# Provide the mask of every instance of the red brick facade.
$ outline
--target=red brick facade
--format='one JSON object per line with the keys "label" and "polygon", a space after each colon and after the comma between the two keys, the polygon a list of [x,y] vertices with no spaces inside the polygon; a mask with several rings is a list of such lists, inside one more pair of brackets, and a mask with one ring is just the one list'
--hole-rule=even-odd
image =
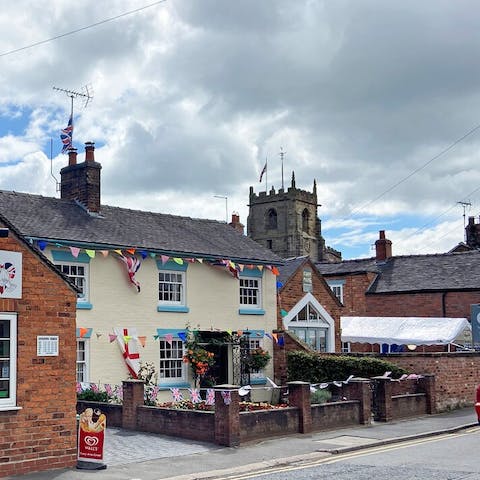
{"label": "red brick facade", "polygon": [[312,294],[325,309],[335,321],[335,351],[340,351],[341,346],[340,335],[340,316],[345,315],[343,306],[339,303],[326,282],[313,265],[308,259],[288,280],[279,291],[279,296],[277,304],[278,312],[277,317],[279,330],[284,330],[284,326],[282,321],[281,310],[289,311],[307,294],[303,290],[303,269],[310,269],[312,272]]}
{"label": "red brick facade", "polygon": [[[76,312],[76,293],[65,281],[10,230],[8,238],[0,238],[0,250],[22,252],[23,278],[22,299],[0,299],[0,313],[17,313],[17,410],[0,410],[0,477],[22,474],[29,472],[74,466],[76,459],[76,403],[75,380],[76,352],[75,324]],[[59,356],[37,356],[37,335],[59,335]]]}

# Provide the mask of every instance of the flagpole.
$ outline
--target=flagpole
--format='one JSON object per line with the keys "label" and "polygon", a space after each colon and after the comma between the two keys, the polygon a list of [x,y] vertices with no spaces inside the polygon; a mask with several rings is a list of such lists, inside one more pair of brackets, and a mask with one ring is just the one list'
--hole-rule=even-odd
{"label": "flagpole", "polygon": [[71,98],[71,120],[72,124],[71,139],[71,145],[73,149],[73,127],[74,123],[73,118],[73,106],[74,96],[72,93]]}

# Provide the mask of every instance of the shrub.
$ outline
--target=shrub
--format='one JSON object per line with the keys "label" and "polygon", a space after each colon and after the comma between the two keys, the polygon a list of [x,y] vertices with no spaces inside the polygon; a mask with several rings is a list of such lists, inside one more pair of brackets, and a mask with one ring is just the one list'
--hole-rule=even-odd
{"label": "shrub", "polygon": [[319,383],[337,380],[345,380],[351,375],[358,377],[368,378],[381,375],[387,371],[392,371],[391,378],[397,378],[407,372],[403,369],[392,363],[387,361],[375,358],[356,357],[346,356],[330,356],[300,351],[293,351],[287,353],[287,375],[288,381],[305,381],[311,383]]}
{"label": "shrub", "polygon": [[320,404],[325,403],[330,401],[332,397],[332,393],[329,390],[325,389],[320,389],[316,391],[311,393],[311,404]]}
{"label": "shrub", "polygon": [[77,393],[77,399],[80,400],[92,401],[103,402],[108,403],[110,399],[108,394],[104,391],[102,391],[91,389],[86,389],[79,393]]}

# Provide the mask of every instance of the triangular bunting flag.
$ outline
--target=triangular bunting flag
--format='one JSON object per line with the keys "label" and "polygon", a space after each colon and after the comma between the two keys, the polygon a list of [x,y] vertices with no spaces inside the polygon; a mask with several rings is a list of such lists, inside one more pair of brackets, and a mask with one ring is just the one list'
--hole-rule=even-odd
{"label": "triangular bunting flag", "polygon": [[145,347],[146,341],[146,336],[138,336],[138,340],[142,347]]}
{"label": "triangular bunting flag", "polygon": [[283,309],[282,308],[280,312],[282,317],[285,317],[286,316],[288,312],[285,310]]}
{"label": "triangular bunting flag", "polygon": [[141,252],[140,250],[140,254],[143,260],[144,259],[148,256],[148,253],[146,251],[142,250]]}
{"label": "triangular bunting flag", "polygon": [[203,264],[203,258],[197,258],[197,261],[202,264]]}
{"label": "triangular bunting flag", "polygon": [[79,337],[82,338],[88,333],[88,328],[79,328]]}
{"label": "triangular bunting flag", "polygon": [[265,333],[265,337],[270,338],[268,339],[273,340],[272,335],[268,333]]}
{"label": "triangular bunting flag", "polygon": [[237,330],[237,334],[238,336],[242,336],[243,334],[243,330]]}
{"label": "triangular bunting flag", "polygon": [[103,256],[106,257],[109,255],[109,251],[107,250],[102,250],[100,251]]}
{"label": "triangular bunting flag", "polygon": [[165,255],[161,255],[161,259],[162,263],[163,264],[167,263],[170,257]]}
{"label": "triangular bunting flag", "polygon": [[184,261],[183,263],[183,259],[179,258],[173,258],[173,261],[178,264],[181,265],[183,265]]}
{"label": "triangular bunting flag", "polygon": [[279,346],[283,346],[285,345],[284,338],[285,337],[281,336],[278,339],[278,344]]}
{"label": "triangular bunting flag", "polygon": [[115,341],[117,337],[117,335],[113,334],[109,334],[109,342],[111,343]]}
{"label": "triangular bunting flag", "polygon": [[80,252],[80,248],[76,247],[69,247],[71,253],[74,258],[77,258]]}
{"label": "triangular bunting flag", "polygon": [[272,273],[277,276],[280,274],[280,273],[277,267],[274,266],[272,269]]}
{"label": "triangular bunting flag", "polygon": [[264,269],[263,265],[258,265],[258,269],[261,271],[263,271],[263,267]]}
{"label": "triangular bunting flag", "polygon": [[115,250],[114,251],[114,252],[120,255],[123,255],[121,250],[117,249]]}
{"label": "triangular bunting flag", "polygon": [[171,334],[165,334],[165,339],[169,345],[172,345],[173,337],[173,335]]}
{"label": "triangular bunting flag", "polygon": [[95,250],[86,249],[85,252],[90,258],[94,258],[95,256],[95,252],[96,254]]}
{"label": "triangular bunting flag", "polygon": [[186,337],[186,332],[178,332],[178,337],[184,342],[186,341],[187,335]]}
{"label": "triangular bunting flag", "polygon": [[47,242],[42,240],[38,242],[38,246],[42,252],[46,247],[47,245]]}
{"label": "triangular bunting flag", "polygon": [[154,340],[158,340],[159,339],[159,335],[155,335],[153,336]]}
{"label": "triangular bunting flag", "polygon": [[276,343],[278,343],[278,335],[276,333],[272,333],[272,336]]}
{"label": "triangular bunting flag", "polygon": [[136,250],[135,248],[131,248],[126,250],[129,254],[134,255]]}
{"label": "triangular bunting flag", "polygon": [[150,252],[149,255],[151,258],[155,258],[156,257],[156,253],[152,252]]}
{"label": "triangular bunting flag", "polygon": [[123,336],[125,344],[129,344],[128,343],[132,338],[132,337],[128,335],[125,335]]}

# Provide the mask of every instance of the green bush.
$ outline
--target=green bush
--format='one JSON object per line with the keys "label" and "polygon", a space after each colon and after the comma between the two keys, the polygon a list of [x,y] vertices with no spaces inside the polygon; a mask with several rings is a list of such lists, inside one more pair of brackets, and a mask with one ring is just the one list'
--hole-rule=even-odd
{"label": "green bush", "polygon": [[320,389],[316,391],[311,393],[311,404],[320,404],[325,403],[330,401],[332,397],[332,393],[329,390],[325,389]]}
{"label": "green bush", "polygon": [[382,375],[387,371],[392,371],[391,377],[396,379],[407,371],[390,362],[376,358],[357,357],[347,356],[334,356],[322,355],[301,351],[293,351],[287,353],[287,375],[288,381],[303,381],[311,383],[317,383],[328,382],[336,380],[346,380],[351,374],[356,377],[369,378]]}
{"label": "green bush", "polygon": [[110,399],[109,395],[104,391],[95,391],[91,389],[87,389],[79,393],[77,393],[77,399],[80,400],[92,401],[103,402],[107,403]]}

